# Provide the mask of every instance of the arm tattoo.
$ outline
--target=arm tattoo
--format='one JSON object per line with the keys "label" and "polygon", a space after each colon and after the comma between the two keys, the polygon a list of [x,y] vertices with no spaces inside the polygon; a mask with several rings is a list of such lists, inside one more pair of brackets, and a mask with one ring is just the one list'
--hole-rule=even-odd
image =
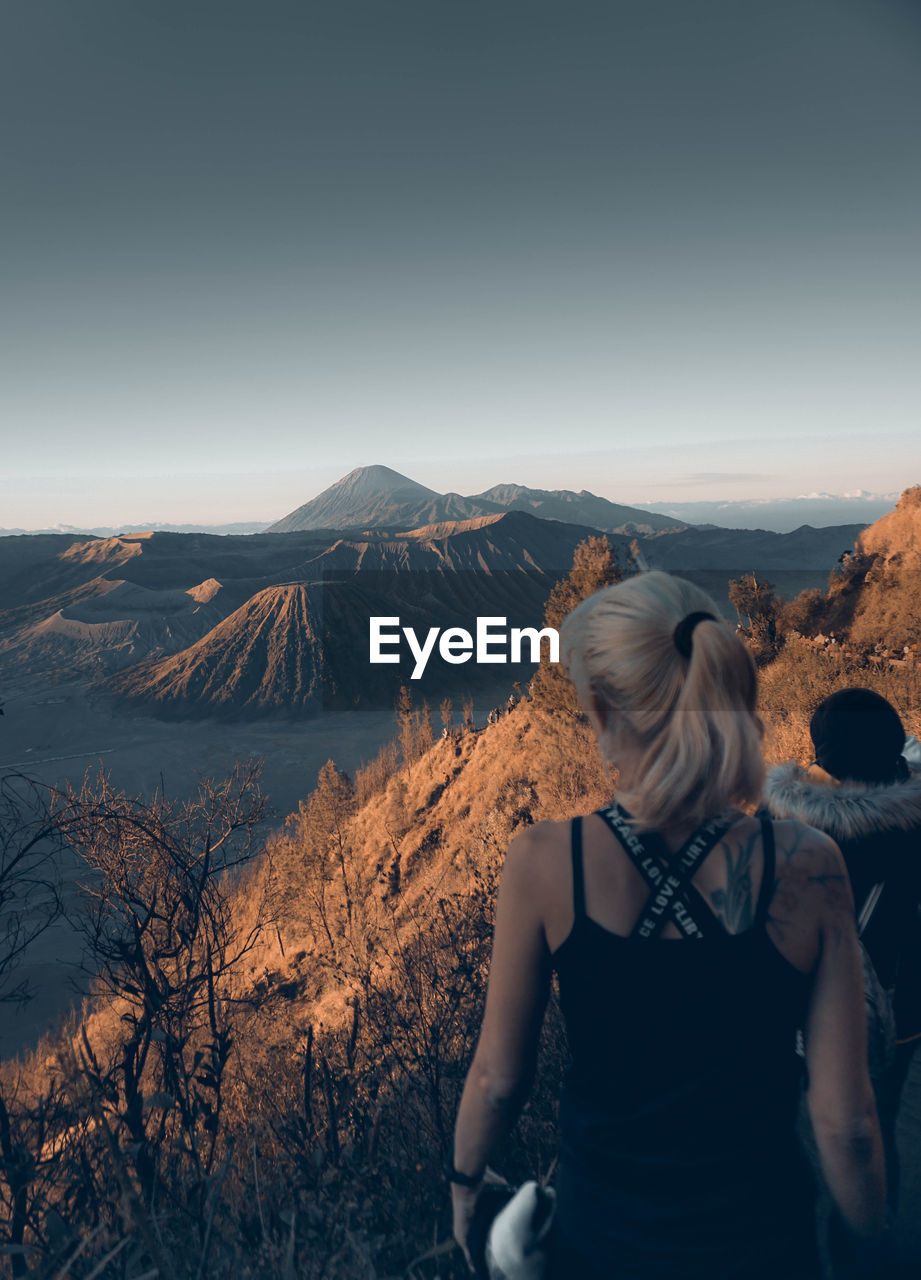
{"label": "arm tattoo", "polygon": [[774,929],[779,939],[783,940],[785,928],[791,925],[799,909],[804,894],[816,886],[821,890],[822,901],[828,912],[825,918],[828,935],[835,942],[843,936],[844,920],[852,913],[848,895],[848,876],[825,856],[818,860],[814,855],[794,861],[809,843],[808,832],[794,826],[791,844],[779,850],[782,854],[768,916],[768,925]]}

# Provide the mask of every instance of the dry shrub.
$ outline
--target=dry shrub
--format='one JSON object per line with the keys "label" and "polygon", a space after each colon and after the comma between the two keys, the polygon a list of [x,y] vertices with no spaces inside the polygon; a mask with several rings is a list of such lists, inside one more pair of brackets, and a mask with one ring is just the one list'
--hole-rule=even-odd
{"label": "dry shrub", "polygon": [[357,769],[355,777],[355,786],[356,796],[359,806],[366,804],[372,797],[384,791],[390,779],[400,770],[400,749],[397,741],[391,741],[383,746],[372,760]]}
{"label": "dry shrub", "polygon": [[91,957],[95,1004],[109,1016],[87,1017],[74,1037],[63,1036],[45,1061],[6,1069],[0,1090],[0,1199],[8,1232],[4,1245],[13,1275],[87,1275],[111,1249],[114,1272],[128,1275],[153,1266],[162,1277],[186,1275],[188,1258],[204,1274],[214,1240],[213,1227],[234,1144],[224,1122],[225,1081],[233,1038],[233,1012],[226,981],[252,947],[261,925],[240,931],[231,911],[235,872],[256,853],[256,832],[265,812],[255,769],[246,767],[221,783],[204,782],[194,800],[145,804],[113,790],[105,777],[57,796],[51,815],[56,829],[83,858],[91,875],[83,924]]}
{"label": "dry shrub", "polygon": [[610,802],[614,790],[616,777],[605,764],[599,752],[596,739],[585,717],[547,712],[541,703],[536,703],[532,711],[535,741],[533,749],[534,765],[532,775],[539,800],[536,813],[541,819],[562,820],[579,813],[592,810]]}
{"label": "dry shrub", "polygon": [[814,757],[808,728],[813,709],[827,696],[839,689],[854,686],[870,688],[888,699],[899,712],[907,733],[921,733],[921,668],[915,663],[874,662],[868,656],[846,646],[835,645],[825,649],[817,649],[807,641],[789,636],[780,657],[760,671],[760,708],[767,727],[765,754],[769,764],[791,759],[807,766]]}

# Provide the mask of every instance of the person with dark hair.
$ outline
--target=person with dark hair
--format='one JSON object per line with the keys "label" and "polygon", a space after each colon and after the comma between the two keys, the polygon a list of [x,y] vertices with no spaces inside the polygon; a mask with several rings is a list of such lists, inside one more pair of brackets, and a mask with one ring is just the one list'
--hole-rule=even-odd
{"label": "person with dark hair", "polygon": [[921,773],[912,770],[903,754],[907,736],[897,711],[886,699],[871,690],[855,687],[837,691],[817,705],[809,725],[816,761],[808,771],[791,762],[771,769],[768,773],[764,798],[774,818],[799,820],[829,835],[840,846],[850,877],[857,916],[865,922],[861,937],[882,986],[891,994],[897,1041],[894,1061],[880,1087],[881,1112],[890,1150],[894,1149],[894,1129],[900,1094],[913,1056],[921,1040]]}
{"label": "person with dark hair", "polygon": [[571,1053],[560,1113],[561,1149],[547,1274],[555,1280],[730,1280],[814,1280],[820,1273],[814,1225],[814,1180],[795,1136],[804,1065],[795,1050],[797,1029],[804,1026],[809,1108],[824,1176],[854,1238],[877,1243],[885,1223],[885,1185],[882,1145],[868,1070],[861,962],[850,889],[840,851],[829,838],[799,822],[750,817],[742,810],[760,798],[764,776],[755,666],[746,647],[698,586],[663,573],[646,572],[600,591],[575,608],[561,627],[562,651],[601,750],[618,774],[617,802],[573,822],[541,822],[517,835],[508,852],[497,904],[493,954],[483,1023],[458,1112],[451,1168],[455,1237],[466,1249],[490,1155],[526,1096],[552,973],[556,971]]}
{"label": "person with dark hair", "polygon": [[902,754],[906,739],[904,728],[895,708],[882,696],[865,688],[852,687],[836,691],[817,706],[810,720],[810,732],[817,766],[839,782],[848,781],[886,785],[909,778],[909,767]]}

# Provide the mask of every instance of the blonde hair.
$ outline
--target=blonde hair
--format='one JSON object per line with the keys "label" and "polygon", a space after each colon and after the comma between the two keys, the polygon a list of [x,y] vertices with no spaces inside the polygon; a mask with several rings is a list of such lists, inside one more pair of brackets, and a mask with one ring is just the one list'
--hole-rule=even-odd
{"label": "blonde hair", "polygon": [[[651,570],[597,592],[574,608],[561,628],[562,657],[585,706],[593,696],[607,711],[608,726],[603,738],[625,734],[639,752],[636,786],[631,793],[638,830],[709,818],[730,806],[756,802],[761,794],[764,772],[761,750],[761,727],[756,715],[757,676],[749,650],[720,615],[714,601],[692,582]],[[684,657],[675,643],[675,627],[696,611],[714,615],[694,625],[689,657]]]}

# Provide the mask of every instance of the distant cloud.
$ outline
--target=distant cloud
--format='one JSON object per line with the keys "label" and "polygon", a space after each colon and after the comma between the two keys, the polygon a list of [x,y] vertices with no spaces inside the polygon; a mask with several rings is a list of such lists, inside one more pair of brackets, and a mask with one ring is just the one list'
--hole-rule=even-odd
{"label": "distant cloud", "polygon": [[862,488],[838,493],[832,493],[821,491],[815,491],[799,495],[789,501],[833,501],[848,500],[881,501],[895,501],[900,494],[896,491],[885,493],[875,493]]}
{"label": "distant cloud", "polygon": [[835,494],[819,491],[790,498],[745,498],[733,501],[707,500],[676,501],[674,497],[634,504],[692,523],[710,523],[732,528],[764,528],[786,533],[807,524],[817,527],[837,525],[865,525],[874,521],[892,509],[899,494],[874,494],[864,490]]}

